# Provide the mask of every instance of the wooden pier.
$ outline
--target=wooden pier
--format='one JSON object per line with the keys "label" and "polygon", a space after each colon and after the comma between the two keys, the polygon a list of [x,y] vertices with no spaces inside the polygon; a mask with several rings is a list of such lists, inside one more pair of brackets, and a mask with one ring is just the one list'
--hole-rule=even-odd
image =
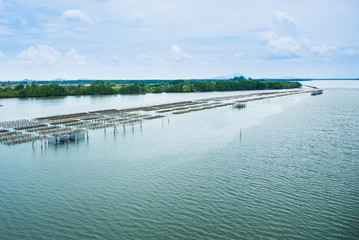
{"label": "wooden pier", "polygon": [[85,133],[88,139],[88,129],[108,128],[113,127],[115,133],[120,125],[125,129],[126,126],[131,126],[133,130],[135,124],[140,124],[142,129],[142,122],[155,119],[163,118],[170,115],[176,115],[205,110],[228,106],[237,103],[259,100],[296,94],[311,92],[307,90],[284,90],[280,91],[270,91],[230,96],[203,99],[191,101],[185,101],[162,104],[118,109],[105,109],[93,111],[68,114],[62,114],[35,118],[30,120],[26,119],[4,122],[0,122],[0,142],[4,144],[16,144],[26,142],[34,142],[37,140],[46,141],[50,144],[55,144],[85,139]]}

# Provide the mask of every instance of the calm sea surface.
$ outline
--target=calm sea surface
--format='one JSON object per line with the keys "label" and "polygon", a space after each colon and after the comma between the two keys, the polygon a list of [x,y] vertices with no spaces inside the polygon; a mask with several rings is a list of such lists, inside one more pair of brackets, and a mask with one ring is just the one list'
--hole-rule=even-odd
{"label": "calm sea surface", "polygon": [[[359,81],[314,81],[304,83],[324,88],[324,95],[312,96],[306,94],[249,102],[246,108],[239,111],[228,107],[188,113],[145,122],[142,129],[136,126],[114,134],[113,129],[90,131],[90,139],[79,142],[41,148],[39,142],[33,148],[31,143],[11,146],[0,145],[0,239],[341,239],[359,239]],[[27,100],[11,99],[0,100],[0,121],[105,108],[116,108],[237,94],[238,92],[225,93],[177,94],[155,94],[135,96],[71,97],[52,99],[31,99]]]}

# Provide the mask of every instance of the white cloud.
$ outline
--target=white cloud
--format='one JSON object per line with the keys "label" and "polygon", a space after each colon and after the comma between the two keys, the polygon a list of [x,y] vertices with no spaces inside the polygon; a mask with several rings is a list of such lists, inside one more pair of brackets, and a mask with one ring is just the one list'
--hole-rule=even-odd
{"label": "white cloud", "polygon": [[0,58],[4,58],[5,56],[5,55],[1,50],[0,52]]}
{"label": "white cloud", "polygon": [[121,58],[114,54],[112,55],[112,59],[113,59],[117,61],[121,61]]}
{"label": "white cloud", "polygon": [[347,49],[343,51],[344,54],[350,56],[352,56],[359,55],[359,51],[358,49],[350,48],[351,49]]}
{"label": "white cloud", "polygon": [[238,52],[234,54],[235,59],[236,58],[240,58],[239,57],[243,56],[243,52]]}
{"label": "white cloud", "polygon": [[26,63],[42,63],[53,64],[60,60],[62,56],[62,54],[54,49],[54,48],[47,46],[41,46],[41,45],[36,48],[37,47],[30,47],[26,50],[24,50],[17,55],[17,57],[21,59],[21,62]]}
{"label": "white cloud", "polygon": [[[356,24],[355,6],[354,1],[346,1],[348,4],[341,4],[337,1],[328,1],[323,8],[323,1],[311,1],[307,4],[296,3],[284,4],[272,3],[277,1],[260,1],[262,7],[258,8],[258,1],[230,1],[226,4],[220,1],[174,1],[158,0],[155,5],[152,1],[115,0],[77,1],[18,1],[0,0],[4,5],[4,9],[0,9],[0,49],[6,54],[6,58],[0,59],[1,77],[14,75],[3,67],[12,59],[19,66],[11,65],[14,74],[29,71],[47,71],[56,77],[56,69],[67,75],[72,68],[74,73],[89,76],[113,75],[142,76],[142,77],[169,76],[176,78],[185,75],[192,78],[194,74],[210,77],[235,72],[239,62],[243,73],[265,77],[283,71],[289,71],[288,65],[298,70],[300,65],[310,67],[319,74],[323,72],[314,66],[324,63],[333,68],[353,68],[359,48]],[[32,46],[36,48],[38,44],[54,47],[62,55],[52,64],[20,66],[25,61],[15,55]],[[76,49],[78,55],[84,55],[88,58],[77,58],[67,61],[71,46]],[[274,60],[277,58],[302,58],[294,61],[288,60]],[[260,70],[253,68],[258,62],[262,64]],[[69,63],[86,63],[86,65],[72,65]],[[254,34],[261,32],[260,41]],[[241,56],[235,53],[242,52],[246,54]],[[122,59],[126,60],[127,64],[121,64]],[[37,9],[25,13],[26,9]],[[359,71],[351,69],[352,74]],[[282,64],[275,65],[275,61]]]}
{"label": "white cloud", "polygon": [[268,50],[269,50],[270,54],[269,58],[294,58],[301,57],[304,53],[307,46],[307,41],[298,37],[299,33],[297,21],[286,13],[281,11],[274,11],[272,17],[273,15],[273,24],[272,28],[265,31],[259,32],[258,38],[265,43]]}
{"label": "white cloud", "polygon": [[327,56],[332,54],[338,51],[338,48],[335,46],[331,46],[321,45],[319,46],[311,46],[311,48],[313,52],[323,56]]}
{"label": "white cloud", "polygon": [[268,57],[271,58],[294,58],[310,56],[318,56],[327,57],[339,53],[339,49],[335,46],[331,46],[314,44],[311,40],[301,37],[299,33],[299,29],[297,21],[286,13],[279,11],[275,11],[273,14],[273,26],[271,30],[263,31],[258,34],[259,39],[265,42],[270,54]]}
{"label": "white cloud", "polygon": [[62,13],[62,16],[66,19],[75,19],[87,22],[91,22],[91,19],[81,11],[79,10],[68,9]]}
{"label": "white cloud", "polygon": [[290,23],[296,26],[298,25],[298,24],[295,19],[290,16],[286,13],[281,11],[276,11],[272,13],[274,14],[273,15],[275,19],[279,22],[283,24],[283,23],[288,22],[286,23]]}
{"label": "white cloud", "polygon": [[180,48],[176,45],[173,45],[170,50],[169,54],[172,59],[177,60],[183,60],[187,59],[191,60],[195,60],[196,58],[192,56],[192,55],[185,52]]}
{"label": "white cloud", "polygon": [[9,4],[6,3],[2,0],[0,0],[0,10],[6,8],[4,7]]}
{"label": "white cloud", "polygon": [[124,58],[120,57],[115,54],[113,54],[112,57],[112,59],[119,63],[124,64],[128,63],[127,62]]}
{"label": "white cloud", "polygon": [[294,38],[286,37],[281,37],[277,39],[272,39],[268,41],[268,46],[272,54],[277,57],[298,57],[302,55],[303,53],[303,49],[304,45],[303,41],[292,39]]}
{"label": "white cloud", "polygon": [[278,37],[277,34],[272,31],[268,31],[270,30],[266,31],[262,31],[258,32],[257,37],[258,35],[259,40],[266,42],[270,40]]}
{"label": "white cloud", "polygon": [[126,14],[128,14],[126,20],[130,22],[132,21],[136,21],[140,20],[145,19],[146,15],[144,13],[137,10],[131,10],[131,11]]}
{"label": "white cloud", "polygon": [[303,57],[307,56],[314,55],[325,57],[332,56],[332,55],[340,53],[339,49],[335,46],[319,45],[314,45],[313,42],[307,39],[298,38],[282,37],[270,39],[267,44],[268,48],[271,53],[271,57],[286,58],[292,58]]}
{"label": "white cloud", "polygon": [[6,26],[0,25],[0,35],[11,35],[11,30]]}
{"label": "white cloud", "polygon": [[274,31],[283,36],[297,36],[299,33],[299,29],[297,21],[286,13],[281,11],[276,11],[274,12],[273,13],[273,23]]}
{"label": "white cloud", "polygon": [[72,47],[68,53],[66,53],[66,59],[70,62],[68,63],[75,64],[82,64],[80,65],[86,64],[86,57],[77,53],[77,51],[73,48]]}
{"label": "white cloud", "polygon": [[49,46],[43,46],[41,45],[36,47],[30,47],[26,50],[24,50],[17,55],[17,58],[20,60],[14,62],[29,64],[46,64],[50,65],[61,64],[86,64],[86,57],[80,54],[72,47],[69,52],[64,55],[60,52],[53,48]]}
{"label": "white cloud", "polygon": [[136,60],[140,61],[144,62],[142,61],[147,61],[151,59],[151,56],[146,54],[140,54],[136,55]]}

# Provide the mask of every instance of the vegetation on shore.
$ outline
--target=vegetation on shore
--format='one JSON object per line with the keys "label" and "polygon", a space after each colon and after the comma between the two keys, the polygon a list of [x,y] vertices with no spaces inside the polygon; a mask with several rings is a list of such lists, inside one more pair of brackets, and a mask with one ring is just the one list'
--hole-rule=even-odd
{"label": "vegetation on shore", "polygon": [[84,95],[102,95],[125,94],[137,94],[171,92],[199,92],[222,91],[254,90],[277,89],[283,89],[298,88],[302,85],[298,82],[280,81],[248,80],[243,77],[237,77],[224,81],[207,80],[209,81],[180,80],[166,81],[151,83],[144,83],[144,82],[125,84],[117,84],[113,81],[94,81],[89,85],[80,84],[76,85],[64,84],[47,84],[41,85],[32,83],[27,85],[19,84],[15,86],[3,85],[0,89],[0,98],[13,97],[27,98],[28,97],[52,97],[73,95],[77,96]]}

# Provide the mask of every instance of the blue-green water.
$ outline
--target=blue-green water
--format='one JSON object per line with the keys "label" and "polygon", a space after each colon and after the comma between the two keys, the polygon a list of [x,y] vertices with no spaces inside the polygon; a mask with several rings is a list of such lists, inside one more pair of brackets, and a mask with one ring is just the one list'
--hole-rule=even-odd
{"label": "blue-green water", "polygon": [[[120,130],[115,136],[112,129],[91,131],[89,141],[41,148],[39,143],[33,148],[31,144],[25,144],[12,146],[0,145],[0,239],[359,239],[359,84],[343,88],[338,82],[312,82],[325,87],[324,94],[313,97],[308,94],[291,96],[248,103],[245,109],[238,111],[227,107],[179,115],[145,122],[142,128]],[[12,105],[22,104],[13,100]],[[158,95],[161,99],[167,95]]]}

